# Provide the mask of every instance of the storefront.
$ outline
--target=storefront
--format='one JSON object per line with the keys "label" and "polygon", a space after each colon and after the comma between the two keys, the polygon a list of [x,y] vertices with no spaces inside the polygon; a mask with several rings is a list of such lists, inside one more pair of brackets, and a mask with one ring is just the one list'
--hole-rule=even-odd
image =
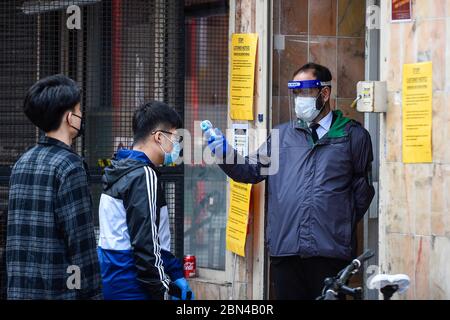
{"label": "storefront", "polygon": [[[101,190],[100,180],[103,168],[119,147],[129,147],[132,140],[131,119],[133,110],[145,100],[162,100],[172,105],[183,115],[185,128],[194,137],[200,120],[207,119],[224,131],[237,123],[249,127],[248,152],[256,151],[273,127],[290,119],[287,84],[295,70],[308,61],[326,65],[333,74],[331,106],[363,124],[371,134],[374,156],[372,178],[376,194],[367,214],[357,228],[357,252],[371,248],[377,255],[365,265],[365,272],[354,280],[353,285],[365,285],[374,272],[407,273],[411,279],[411,288],[404,297],[412,299],[450,299],[450,215],[449,190],[450,168],[448,100],[450,92],[450,2],[443,0],[430,1],[424,0],[411,1],[411,18],[394,21],[392,13],[396,0],[289,0],[271,1],[249,0],[126,0],[96,0],[42,1],[4,0],[0,5],[0,40],[2,44],[0,51],[0,113],[0,298],[4,298],[4,260],[9,173],[14,162],[40,135],[23,115],[21,108],[24,93],[36,80],[51,74],[64,73],[76,80],[83,88],[82,106],[87,117],[87,135],[74,146],[86,159],[90,167],[95,214]],[[226,250],[226,224],[230,203],[229,180],[216,165],[191,161],[163,169],[172,235],[172,251],[181,258],[186,254],[196,255],[198,276],[189,280],[198,299],[274,299],[271,281],[270,259],[264,242],[267,204],[266,182],[252,186],[245,257],[237,256]],[[432,163],[405,163],[402,155],[403,65],[432,61]],[[254,76],[253,120],[232,120],[230,116],[230,44],[234,33],[252,33],[258,36]],[[357,83],[362,80],[387,81],[387,112],[360,113],[350,106],[357,96]],[[202,139],[189,139],[190,150],[205,146]],[[378,299],[378,291],[365,289],[366,299]]]}

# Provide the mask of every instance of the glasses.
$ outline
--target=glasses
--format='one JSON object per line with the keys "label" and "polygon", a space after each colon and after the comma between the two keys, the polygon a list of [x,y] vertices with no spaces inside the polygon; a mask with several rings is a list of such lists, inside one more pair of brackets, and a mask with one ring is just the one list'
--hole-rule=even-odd
{"label": "glasses", "polygon": [[172,139],[168,139],[171,140],[173,142],[177,143],[181,143],[183,141],[183,137],[171,132],[163,130],[157,130],[152,133],[153,134],[154,134],[158,132],[160,132],[172,135],[173,137],[173,141]]}

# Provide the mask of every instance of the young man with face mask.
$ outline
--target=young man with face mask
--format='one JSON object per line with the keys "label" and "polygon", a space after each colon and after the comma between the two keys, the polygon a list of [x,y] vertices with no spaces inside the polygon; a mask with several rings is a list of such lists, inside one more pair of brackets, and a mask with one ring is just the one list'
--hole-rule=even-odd
{"label": "young man with face mask", "polygon": [[37,144],[20,157],[12,169],[10,184],[6,251],[7,271],[7,299],[94,299],[102,297],[100,273],[96,248],[91,200],[86,169],[82,159],[71,148],[72,141],[83,133],[83,115],[80,107],[81,90],[74,81],[63,75],[55,75],[43,79],[34,84],[27,93],[23,106],[25,114],[31,122],[43,132]]}
{"label": "young man with face mask", "polygon": [[168,212],[162,183],[159,179],[158,166],[163,165],[170,165],[178,159],[180,150],[180,139],[176,130],[182,127],[181,118],[175,110],[162,102],[153,101],[143,105],[135,111],[132,124],[134,137],[132,150],[122,149],[118,151],[110,167],[106,168],[103,178],[103,192],[101,196],[99,208],[100,233],[98,251],[103,283],[103,291],[105,299],[120,300],[163,300],[166,292],[172,295],[176,294],[182,299],[187,299],[192,291],[183,276],[183,269],[180,262],[170,251],[170,236]]}
{"label": "young man with face mask", "polygon": [[[339,110],[330,111],[331,82],[332,78],[330,71],[326,67],[312,63],[308,63],[295,72],[293,81],[288,84],[291,97],[292,118],[290,122],[282,124],[276,127],[279,133],[279,141],[272,141],[271,135],[255,155],[251,155],[243,159],[227,142],[216,128],[216,139],[208,139],[209,146],[215,155],[222,170],[235,181],[254,184],[268,178],[268,215],[266,235],[269,249],[274,287],[276,299],[316,299],[320,294],[326,277],[335,276],[355,255],[356,243],[355,234],[357,222],[363,217],[374,195],[374,190],[369,180],[371,164],[373,159],[370,135],[359,123],[344,117]],[[276,142],[279,146],[279,170],[269,176],[265,168],[269,166],[272,147]]]}

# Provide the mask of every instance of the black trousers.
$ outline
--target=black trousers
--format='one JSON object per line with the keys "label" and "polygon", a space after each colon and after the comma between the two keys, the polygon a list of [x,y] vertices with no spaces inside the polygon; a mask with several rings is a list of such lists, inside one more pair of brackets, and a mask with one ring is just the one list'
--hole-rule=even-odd
{"label": "black trousers", "polygon": [[335,276],[338,272],[347,266],[351,262],[339,259],[320,257],[302,258],[299,256],[288,256],[286,257],[271,257],[271,275],[274,287],[275,299],[280,300],[314,300],[321,294],[324,283],[324,279],[331,276]]}

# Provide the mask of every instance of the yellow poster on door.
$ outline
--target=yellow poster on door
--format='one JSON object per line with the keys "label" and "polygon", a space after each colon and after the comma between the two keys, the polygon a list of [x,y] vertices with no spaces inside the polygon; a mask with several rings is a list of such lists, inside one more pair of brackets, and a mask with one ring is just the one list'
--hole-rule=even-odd
{"label": "yellow poster on door", "polygon": [[231,251],[241,256],[245,256],[245,246],[247,234],[247,230],[249,213],[250,197],[252,185],[250,184],[239,183],[230,179],[230,201],[227,224],[226,227],[226,246],[227,250]]}
{"label": "yellow poster on door", "polygon": [[230,79],[230,115],[233,120],[253,120],[253,107],[254,85],[255,65],[257,46],[258,34],[233,34],[232,39],[230,67],[231,72]]}
{"label": "yellow poster on door", "polygon": [[403,70],[403,95],[402,99],[403,107],[403,126],[402,137],[403,163],[425,163],[432,162],[432,66],[432,62],[425,62],[414,64],[405,64]]}

